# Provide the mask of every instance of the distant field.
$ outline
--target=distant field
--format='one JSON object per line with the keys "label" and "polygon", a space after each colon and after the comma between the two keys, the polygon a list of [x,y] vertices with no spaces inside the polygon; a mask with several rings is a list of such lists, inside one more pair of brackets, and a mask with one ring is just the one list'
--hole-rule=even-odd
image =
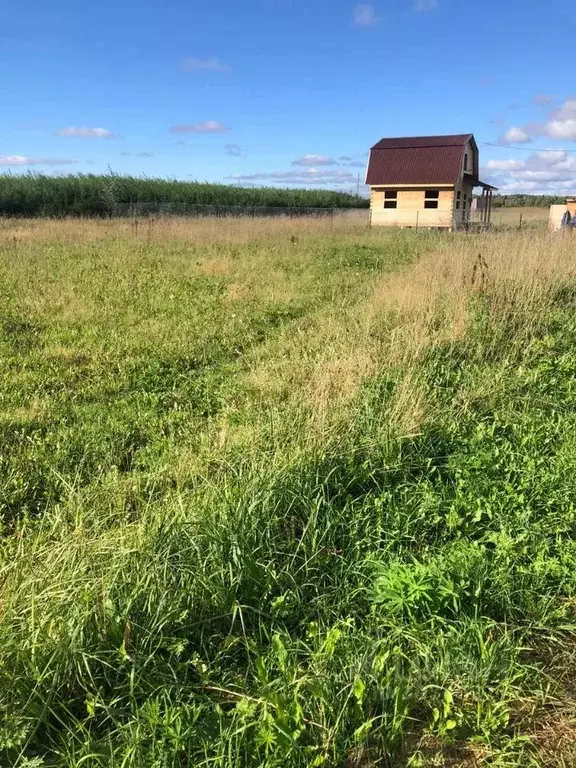
{"label": "distant field", "polygon": [[502,208],[494,208],[492,212],[492,223],[495,225],[506,224],[504,225],[520,224],[520,217],[522,217],[522,222],[531,224],[538,223],[547,223],[549,216],[549,208],[545,207],[504,207]]}
{"label": "distant field", "polygon": [[247,768],[495,766],[576,766],[575,674],[576,606],[576,286],[572,240],[532,231],[473,234],[371,230],[354,214],[329,220],[0,221],[0,510],[2,522],[0,618],[0,766],[78,768]]}

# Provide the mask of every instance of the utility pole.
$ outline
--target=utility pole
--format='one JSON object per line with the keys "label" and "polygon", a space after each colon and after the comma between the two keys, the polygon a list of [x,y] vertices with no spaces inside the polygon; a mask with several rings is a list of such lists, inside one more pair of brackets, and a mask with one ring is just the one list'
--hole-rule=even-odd
{"label": "utility pole", "polygon": [[358,171],[357,178],[357,190],[356,195],[358,198],[359,194],[360,178],[360,175]]}

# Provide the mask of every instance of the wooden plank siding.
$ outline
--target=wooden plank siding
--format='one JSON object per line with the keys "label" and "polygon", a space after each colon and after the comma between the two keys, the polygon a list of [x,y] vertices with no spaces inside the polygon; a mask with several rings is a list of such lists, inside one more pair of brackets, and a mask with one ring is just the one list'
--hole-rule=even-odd
{"label": "wooden plank siding", "polygon": [[[465,221],[469,220],[470,216],[470,207],[473,197],[473,187],[469,184],[462,182],[455,186],[454,193],[454,225],[462,224]],[[466,195],[466,211],[464,211],[463,202],[464,204],[464,195]],[[458,201],[458,192],[460,192],[460,200]],[[460,202],[459,208],[457,208],[457,202]]]}
{"label": "wooden plank siding", "polygon": [[[397,207],[393,209],[384,208],[384,188],[378,187],[371,188],[371,222],[373,226],[400,226],[453,227],[454,197],[454,188],[450,187],[419,186],[410,188],[398,188],[397,201]],[[425,193],[427,189],[439,189],[438,208],[425,208]],[[386,187],[391,190],[395,187]]]}

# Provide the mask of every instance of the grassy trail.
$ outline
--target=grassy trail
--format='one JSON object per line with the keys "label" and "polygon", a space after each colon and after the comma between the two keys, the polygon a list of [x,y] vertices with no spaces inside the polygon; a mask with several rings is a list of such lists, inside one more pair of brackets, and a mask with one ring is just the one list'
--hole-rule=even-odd
{"label": "grassy trail", "polygon": [[0,747],[5,765],[117,768],[204,766],[566,766],[574,764],[573,642],[576,588],[575,289],[570,241],[527,233],[477,236],[367,231],[350,219],[334,222],[159,222],[136,229],[127,222],[4,223],[0,228],[2,386],[0,390],[2,553],[0,704]]}

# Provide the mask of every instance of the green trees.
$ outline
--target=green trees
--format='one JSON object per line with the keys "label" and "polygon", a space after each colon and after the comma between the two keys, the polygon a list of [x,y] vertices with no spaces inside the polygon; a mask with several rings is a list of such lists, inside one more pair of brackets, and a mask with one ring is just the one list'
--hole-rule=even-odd
{"label": "green trees", "polygon": [[516,194],[512,195],[495,195],[493,199],[493,207],[548,207],[553,204],[560,204],[565,202],[567,196],[549,195],[541,195]]}

